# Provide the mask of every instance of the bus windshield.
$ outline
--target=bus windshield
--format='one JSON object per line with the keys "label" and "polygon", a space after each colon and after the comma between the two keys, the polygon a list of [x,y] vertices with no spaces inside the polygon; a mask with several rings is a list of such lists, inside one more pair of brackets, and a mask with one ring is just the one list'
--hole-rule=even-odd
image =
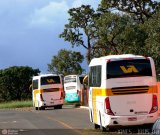
{"label": "bus windshield", "polygon": [[64,78],[64,83],[76,82],[76,76],[69,76],[67,77]]}
{"label": "bus windshield", "polygon": [[148,76],[152,76],[152,73],[150,61],[149,59],[133,59],[129,60],[125,60],[113,61],[107,63],[107,79],[115,78],[132,77]]}
{"label": "bus windshield", "polygon": [[60,77],[58,76],[48,76],[46,77],[42,77],[41,80],[41,85],[45,85],[54,84],[60,84]]}

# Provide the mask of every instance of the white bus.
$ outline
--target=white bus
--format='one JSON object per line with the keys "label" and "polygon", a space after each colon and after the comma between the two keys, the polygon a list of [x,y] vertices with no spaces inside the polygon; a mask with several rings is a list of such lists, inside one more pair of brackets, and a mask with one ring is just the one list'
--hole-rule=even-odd
{"label": "white bus", "polygon": [[47,107],[54,107],[56,109],[61,109],[63,104],[64,104],[64,98],[63,81],[63,77],[62,75],[50,74],[42,74],[44,75],[35,76],[33,77],[32,84],[32,90],[33,106],[34,106],[36,110],[43,110]]}
{"label": "white bus", "polygon": [[68,75],[64,77],[64,85],[65,97],[65,101],[70,102],[80,102],[81,98],[81,94],[83,87],[83,78],[86,76],[84,75]]}
{"label": "white bus", "polygon": [[156,79],[156,75],[154,62],[151,57],[146,57],[129,54],[122,55],[113,55],[97,58],[92,59],[89,65],[90,70],[89,77],[89,108],[90,120],[94,125],[95,128],[102,128],[104,131],[106,128],[120,126],[128,126],[149,124],[153,124],[157,120],[158,116],[157,90]]}

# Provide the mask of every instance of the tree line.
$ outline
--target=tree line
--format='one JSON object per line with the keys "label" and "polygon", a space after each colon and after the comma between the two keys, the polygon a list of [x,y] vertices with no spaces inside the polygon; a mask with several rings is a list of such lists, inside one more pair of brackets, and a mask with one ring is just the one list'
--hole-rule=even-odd
{"label": "tree line", "polygon": [[[64,25],[64,30],[59,36],[70,43],[72,47],[83,47],[86,51],[86,59],[88,64],[92,58],[97,57],[115,54],[133,54],[153,57],[154,61],[155,61],[157,74],[160,73],[160,29],[160,2],[151,0],[102,0],[97,9],[93,9],[90,5],[82,5],[77,8],[73,8],[69,9],[68,14],[69,14],[68,23]],[[54,71],[58,70],[61,71],[63,67],[63,61],[59,62],[56,62],[61,64],[57,67],[57,65],[52,63],[56,58],[54,57],[51,64],[52,68],[49,64],[49,71]],[[59,58],[59,55],[55,56]],[[56,70],[53,70],[54,68],[55,66]],[[61,49],[59,53],[62,51]]]}
{"label": "tree line", "polygon": [[37,75],[41,72],[40,71],[39,69],[33,69],[32,67],[24,66],[13,66],[5,69],[1,69],[0,72],[0,102],[5,102],[14,100],[22,100],[31,99],[32,95],[32,91],[29,90],[29,86],[31,85],[32,81],[32,76]]}

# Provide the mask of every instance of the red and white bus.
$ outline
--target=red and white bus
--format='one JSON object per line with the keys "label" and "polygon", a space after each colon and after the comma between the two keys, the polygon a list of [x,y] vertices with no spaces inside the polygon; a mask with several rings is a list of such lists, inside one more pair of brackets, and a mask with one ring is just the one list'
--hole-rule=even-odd
{"label": "red and white bus", "polygon": [[43,110],[47,107],[54,107],[56,109],[61,109],[63,104],[64,104],[64,96],[63,81],[63,77],[62,75],[52,74],[42,74],[44,75],[35,76],[33,77],[32,84],[32,90],[33,106],[34,106],[36,110]]}

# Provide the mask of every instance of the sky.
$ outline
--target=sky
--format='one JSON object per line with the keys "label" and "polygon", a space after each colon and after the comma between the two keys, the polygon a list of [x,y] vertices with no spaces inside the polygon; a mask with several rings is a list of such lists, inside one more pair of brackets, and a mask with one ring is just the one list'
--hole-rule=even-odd
{"label": "sky", "polygon": [[[91,5],[93,8],[97,8],[100,1],[98,0],[0,0],[0,19],[1,17],[0,24],[0,69],[4,69],[13,66],[29,66],[33,68],[39,68],[42,73],[47,73],[47,69],[48,69],[47,65],[51,62],[52,57],[57,54],[60,49],[65,49],[77,51],[80,49],[82,54],[85,55],[86,51],[82,48],[72,48],[69,42],[65,42],[63,39],[59,38],[59,34],[63,32],[64,26],[68,21],[69,16],[67,12],[70,8],[77,7],[81,6],[82,4],[86,5],[87,4]],[[87,71],[87,65],[84,61],[82,65]]]}

